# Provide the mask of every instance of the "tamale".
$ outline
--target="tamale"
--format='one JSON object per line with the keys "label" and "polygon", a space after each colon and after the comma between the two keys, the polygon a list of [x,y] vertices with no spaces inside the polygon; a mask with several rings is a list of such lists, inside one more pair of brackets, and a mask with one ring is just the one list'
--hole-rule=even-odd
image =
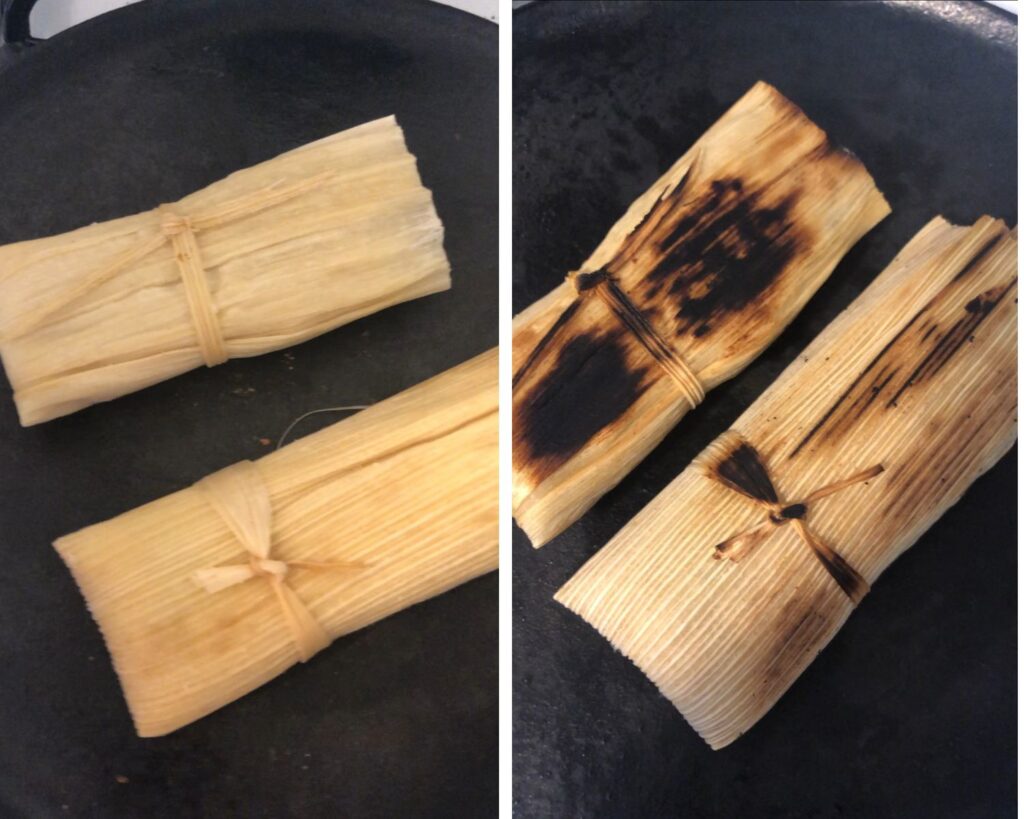
{"label": "tamale", "polygon": [[23,426],[35,424],[132,392],[204,364],[212,366],[233,357],[249,357],[293,345],[387,306],[450,288],[449,267],[442,244],[443,229],[394,117],[387,117],[329,136],[233,174],[169,206],[85,227],[64,234],[0,247],[0,352]]}
{"label": "tamale", "polygon": [[557,592],[556,599],[583,617],[639,667],[714,749],[727,745],[756,724],[828,643],[884,569],[923,534],[1013,443],[1016,436],[1016,230],[985,216],[972,227],[956,227],[937,217],[919,232],[876,279],[733,424]]}
{"label": "tamale", "polygon": [[368,409],[252,462],[239,463],[173,494],[57,540],[55,547],[73,574],[104,637],[140,737],[169,733],[244,695],[326,646],[331,640],[497,568],[497,356],[493,350]]}
{"label": "tamale", "polygon": [[819,287],[853,244],[887,214],[890,208],[857,158],[832,144],[826,134],[774,88],[760,81],[711,127],[660,179],[635,201],[586,262],[561,285],[515,318],[513,329],[513,513],[535,546],[541,546],[576,520],[644,458],[705,392],[738,373],[768,346]]}

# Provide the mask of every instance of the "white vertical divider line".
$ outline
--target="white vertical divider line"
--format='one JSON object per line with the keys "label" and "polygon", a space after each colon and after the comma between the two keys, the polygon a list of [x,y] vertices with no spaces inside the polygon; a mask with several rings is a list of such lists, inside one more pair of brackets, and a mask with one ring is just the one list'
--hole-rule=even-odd
{"label": "white vertical divider line", "polygon": [[512,5],[510,0],[500,0],[499,17],[499,332],[499,544],[499,788],[499,817],[506,819],[512,816],[512,575],[511,554],[512,522],[511,503],[511,350],[512,200]]}

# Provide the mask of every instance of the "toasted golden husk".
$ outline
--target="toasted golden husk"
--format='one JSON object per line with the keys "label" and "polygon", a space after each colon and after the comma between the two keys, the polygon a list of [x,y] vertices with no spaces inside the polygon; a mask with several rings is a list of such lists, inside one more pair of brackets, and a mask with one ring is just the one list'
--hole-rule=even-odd
{"label": "toasted golden husk", "polygon": [[[607,272],[674,354],[682,360],[706,391],[739,372],[783,330],[852,245],[890,211],[861,162],[830,142],[826,134],[774,88],[760,81],[712,126],[648,191],[635,201],[577,273]],[[579,295],[567,281],[515,318],[513,329],[513,512],[534,545],[541,546],[577,519],[651,451],[694,404],[645,347],[599,299]]]}
{"label": "toasted golden husk", "polygon": [[972,482],[1009,450],[1016,437],[1016,230],[985,216],[972,227],[957,227],[938,217],[920,231],[870,287],[828,327],[731,428],[615,536],[555,596],[584,618],[638,665],[714,749],[727,745],[758,722],[824,647],[854,609],[854,599],[788,525],[769,526],[769,536],[733,560],[716,552],[716,546],[767,521],[766,509],[713,477],[724,453],[741,439],[757,450],[783,504],[799,502],[823,486],[867,470],[878,473],[829,497],[807,503],[805,525],[869,584],[959,499]]}

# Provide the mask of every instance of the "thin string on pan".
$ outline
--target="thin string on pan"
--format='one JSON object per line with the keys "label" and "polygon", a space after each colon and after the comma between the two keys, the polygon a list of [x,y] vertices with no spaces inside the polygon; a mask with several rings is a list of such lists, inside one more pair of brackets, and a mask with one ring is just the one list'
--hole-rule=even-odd
{"label": "thin string on pan", "polygon": [[276,445],[275,449],[280,449],[284,444],[286,438],[300,422],[309,417],[317,414],[324,413],[354,411],[362,410],[367,408],[371,405],[351,405],[347,406],[330,407],[312,410],[305,413],[296,418],[289,424],[281,435]]}

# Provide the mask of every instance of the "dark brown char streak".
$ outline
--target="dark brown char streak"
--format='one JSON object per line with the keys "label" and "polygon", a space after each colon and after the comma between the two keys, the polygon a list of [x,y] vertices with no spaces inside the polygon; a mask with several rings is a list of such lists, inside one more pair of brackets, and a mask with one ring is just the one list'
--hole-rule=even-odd
{"label": "dark brown char streak", "polygon": [[773,504],[779,501],[777,492],[756,450],[747,441],[741,441],[720,460],[712,465],[711,469],[716,479],[737,491],[753,499]]}
{"label": "dark brown char streak", "polygon": [[[1015,424],[1017,411],[1016,400],[1010,400],[995,414],[981,413],[976,406],[989,396],[974,396],[973,406],[967,404],[958,423],[941,440],[937,448],[931,452],[922,474],[899,475],[905,491],[894,492],[882,512],[885,516],[900,519],[908,517],[911,510],[922,503],[922,492],[913,485],[923,478],[927,482],[944,484],[957,468],[965,452],[976,452],[982,447],[1007,424]],[[1013,368],[1008,366],[1005,376],[1007,382],[1013,382]]]}
{"label": "dark brown char streak", "polygon": [[807,663],[820,649],[819,643],[822,635],[828,632],[842,615],[842,609],[830,604],[831,591],[819,590],[811,592],[798,589],[795,595],[784,604],[772,622],[772,632],[766,636],[764,644],[762,681],[757,694],[759,702],[773,701],[779,693],[779,688],[788,687],[793,669]]}
{"label": "dark brown char streak", "polygon": [[689,333],[697,339],[714,329],[718,322],[754,306],[766,303],[773,285],[809,241],[791,219],[798,196],[794,191],[772,205],[765,204],[766,193],[749,189],[741,178],[725,177],[702,185],[685,177],[655,204],[609,263],[608,270],[620,280],[634,302],[653,313],[666,316],[678,337]]}
{"label": "dark brown char streak", "polygon": [[629,365],[630,340],[623,329],[614,326],[611,330],[589,331],[572,337],[559,350],[552,369],[513,400],[513,455],[517,469],[526,470],[536,484],[552,473],[581,449],[596,435],[623,415],[653,382],[649,375],[656,364],[638,367]]}
{"label": "dark brown char streak", "polygon": [[[809,240],[790,220],[797,195],[793,193],[768,207],[765,193],[746,190],[743,180],[731,177],[704,183],[694,181],[688,173],[656,203],[624,241],[606,269],[576,275],[580,293],[540,341],[513,378],[514,465],[517,472],[527,472],[535,486],[568,461],[592,439],[619,419],[658,377],[667,377],[658,365],[667,355],[669,339],[659,333],[658,316],[670,315],[677,336],[691,330],[695,338],[705,336],[718,321],[767,301],[772,286]],[[614,298],[615,306],[604,305],[607,318],[599,324],[581,319],[583,300],[600,298],[589,290],[606,286]],[[632,352],[642,346],[651,359],[648,365],[637,366]],[[532,380],[534,368],[543,373]]]}
{"label": "dark brown char streak", "polygon": [[926,306],[919,311],[877,355],[791,452],[789,457],[793,458],[812,441],[829,442],[840,439],[869,414],[880,414],[897,407],[908,391],[927,383],[967,344],[971,343],[978,328],[989,314],[1016,285],[1016,276],[1005,284],[989,288],[963,302],[961,313],[943,323],[937,317],[949,312],[948,303],[961,288],[961,284],[996,243],[991,241]]}
{"label": "dark brown char streak", "polygon": [[514,389],[529,372],[537,360],[548,348],[557,334],[569,323],[580,307],[582,303],[578,297],[565,309],[533,349],[521,367],[513,376],[512,385]]}

